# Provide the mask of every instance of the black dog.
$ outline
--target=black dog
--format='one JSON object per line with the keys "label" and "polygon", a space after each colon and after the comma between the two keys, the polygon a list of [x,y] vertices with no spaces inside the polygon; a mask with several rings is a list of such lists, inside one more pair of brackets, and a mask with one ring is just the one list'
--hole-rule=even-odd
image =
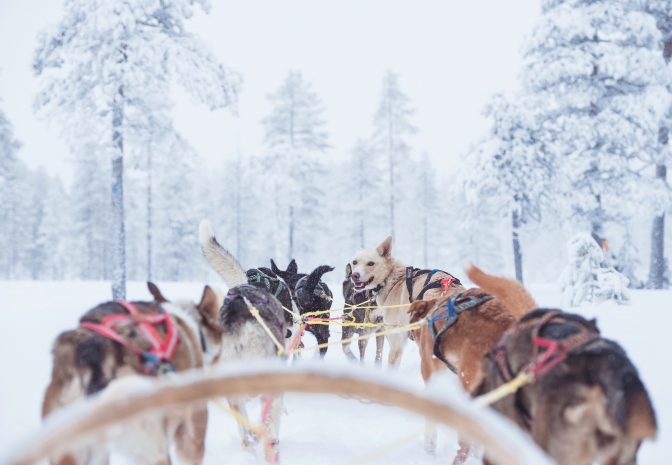
{"label": "black dog", "polygon": [[[262,287],[277,298],[285,309],[292,310],[292,297],[290,293],[290,288],[270,269],[263,267],[249,269],[246,272],[248,283],[255,286]],[[288,328],[291,328],[294,322],[291,314],[287,311],[283,309],[284,319]],[[286,337],[291,337],[291,331],[288,330]]]}
{"label": "black dog", "polygon": [[[298,268],[294,259],[292,260],[285,271],[280,270],[271,259],[271,269],[277,276],[281,277],[289,287],[293,298],[296,303],[301,315],[313,312],[324,312],[314,316],[318,318],[329,318],[333,295],[327,285],[320,280],[326,272],[334,271],[333,267],[323,265],[318,267],[309,274],[298,273]],[[330,333],[328,325],[322,324],[307,325],[306,330],[312,333],[320,344],[328,342]],[[320,350],[320,356],[325,357],[328,348],[323,346]]]}

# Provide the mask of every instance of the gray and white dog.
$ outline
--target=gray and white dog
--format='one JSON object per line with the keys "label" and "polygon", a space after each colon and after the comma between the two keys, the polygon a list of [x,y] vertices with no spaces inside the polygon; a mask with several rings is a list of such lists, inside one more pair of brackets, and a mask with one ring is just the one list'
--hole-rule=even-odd
{"label": "gray and white dog", "polygon": [[[262,358],[273,358],[279,356],[277,342],[285,349],[285,337],[288,330],[283,308],[279,300],[266,289],[265,285],[248,284],[248,279],[245,271],[235,258],[217,242],[209,220],[203,220],[199,228],[199,236],[202,249],[207,261],[222,277],[229,288],[220,311],[220,322],[223,328],[220,363],[237,360],[246,360]],[[270,394],[262,396],[262,417],[266,433],[264,446],[267,460],[272,461],[277,460],[279,427],[283,400],[283,394]],[[246,426],[239,421],[239,428],[244,448],[251,448],[258,438]],[[248,398],[228,398],[229,406],[243,418],[248,419],[245,404]],[[255,308],[259,316],[274,338],[268,334],[260,322],[253,314]]]}

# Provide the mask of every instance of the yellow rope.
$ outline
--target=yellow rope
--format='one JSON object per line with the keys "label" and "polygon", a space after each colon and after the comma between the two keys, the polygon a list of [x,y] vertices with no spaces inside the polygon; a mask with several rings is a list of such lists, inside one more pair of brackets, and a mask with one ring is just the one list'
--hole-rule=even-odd
{"label": "yellow rope", "polygon": [[253,426],[246,417],[242,415],[238,412],[226,406],[218,399],[212,398],[214,399],[210,399],[212,403],[218,407],[223,411],[231,415],[241,424],[247,429],[251,431],[260,436],[264,435],[263,434],[263,426]]}
{"label": "yellow rope", "polygon": [[475,403],[480,406],[487,406],[511,394],[514,394],[519,389],[525,385],[534,381],[534,377],[532,373],[525,371],[519,374],[516,378],[481,396],[475,399]]}
{"label": "yellow rope", "polygon": [[[412,304],[407,303],[406,304],[402,304],[379,306],[376,305],[372,306],[366,306],[356,307],[356,309],[368,309],[366,308],[375,309],[380,309],[382,310],[395,308],[408,307]],[[344,311],[348,310],[348,311],[352,309],[352,307],[343,308],[339,308],[320,311],[310,312],[302,314],[301,316],[314,316],[320,314],[328,313],[334,311]]]}
{"label": "yellow rope", "polygon": [[245,299],[248,306],[250,312],[260,324],[275,344],[277,346],[278,352],[277,350],[278,355],[283,355],[285,352],[285,348],[277,339],[273,334],[261,317],[258,309],[251,304],[247,299]]}
{"label": "yellow rope", "polygon": [[[359,336],[358,340],[366,339],[368,338],[409,331],[420,328],[426,321],[423,319],[415,323],[400,327],[384,331],[369,334],[363,336]],[[314,346],[301,349],[294,349],[289,352],[289,354],[294,354],[309,350],[319,349],[335,345],[349,344],[357,338],[353,337],[339,341],[324,343]]]}
{"label": "yellow rope", "polygon": [[333,324],[341,326],[347,326],[368,327],[393,326],[393,324],[387,323],[366,323],[344,322],[340,322],[335,320],[333,321],[323,321],[307,320],[303,323],[310,325],[328,325]]}

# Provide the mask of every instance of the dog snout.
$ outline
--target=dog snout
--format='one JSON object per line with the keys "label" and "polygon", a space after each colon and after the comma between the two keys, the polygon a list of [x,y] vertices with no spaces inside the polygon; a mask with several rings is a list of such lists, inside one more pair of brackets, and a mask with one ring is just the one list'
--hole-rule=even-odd
{"label": "dog snout", "polygon": [[360,277],[360,273],[358,272],[354,272],[353,274],[352,272],[351,278],[356,281],[359,281]]}

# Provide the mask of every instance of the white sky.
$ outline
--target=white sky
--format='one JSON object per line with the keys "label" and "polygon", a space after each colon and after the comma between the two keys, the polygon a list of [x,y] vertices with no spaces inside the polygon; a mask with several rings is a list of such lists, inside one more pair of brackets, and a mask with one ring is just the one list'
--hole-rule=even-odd
{"label": "white sky", "polygon": [[[453,171],[468,147],[482,136],[489,126],[480,112],[490,96],[498,90],[515,90],[521,62],[519,47],[539,14],[539,0],[319,0],[245,0],[229,1],[213,0],[211,15],[199,14],[187,23],[189,28],[209,44],[224,63],[241,73],[244,79],[237,118],[227,110],[210,111],[203,105],[194,106],[188,96],[178,88],[173,96],[177,104],[174,110],[176,125],[209,164],[222,164],[235,154],[238,143],[245,154],[255,154],[264,151],[261,120],[271,109],[265,96],[277,89],[290,69],[299,69],[323,101],[331,146],[327,157],[345,157],[359,136],[369,136],[384,73],[388,68],[401,75],[401,86],[417,110],[411,122],[421,130],[410,139],[415,156],[426,150],[444,172]],[[0,0],[0,105],[14,126],[16,136],[23,144],[19,156],[32,167],[43,166],[51,173],[60,174],[68,185],[72,177],[70,156],[56,125],[39,120],[33,115],[32,106],[38,83],[32,72],[31,63],[38,30],[61,19],[61,0]]]}

